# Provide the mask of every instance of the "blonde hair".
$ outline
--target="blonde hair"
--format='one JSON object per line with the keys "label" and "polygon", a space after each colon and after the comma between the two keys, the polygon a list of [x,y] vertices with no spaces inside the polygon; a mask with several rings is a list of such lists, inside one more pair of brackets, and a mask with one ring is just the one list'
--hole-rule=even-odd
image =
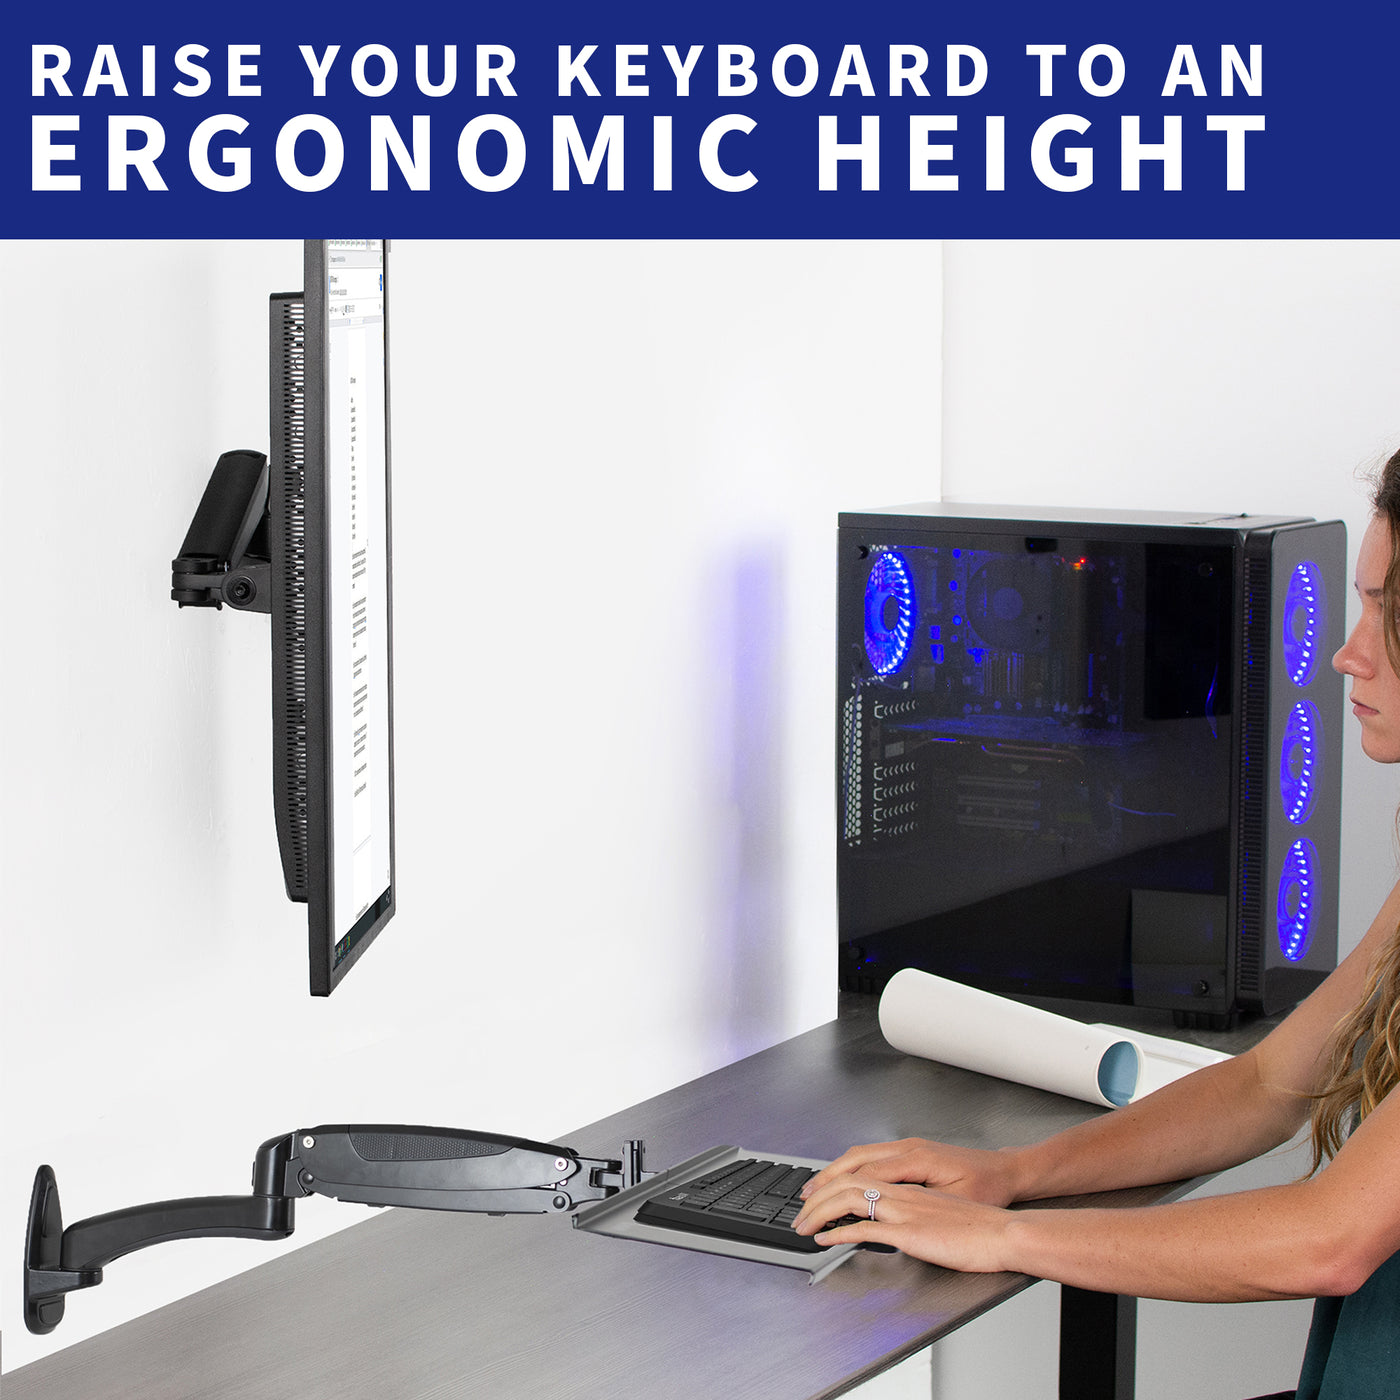
{"label": "blonde hair", "polygon": [[1338,1024],[1328,1044],[1325,1082],[1315,1095],[1311,1121],[1312,1172],[1316,1172],[1340,1147],[1352,1125],[1375,1108],[1400,1080],[1400,928],[1396,931],[1373,964],[1360,1005]]}
{"label": "blonde hair", "polygon": [[[1312,1172],[1337,1151],[1354,1123],[1374,1109],[1400,1080],[1400,931],[1399,927],[1373,963],[1360,1004],[1336,1026],[1326,1049],[1324,1082],[1314,1094],[1311,1121]],[[1391,542],[1391,554],[1384,581],[1384,632],[1387,657],[1393,670],[1400,676],[1400,452],[1394,453],[1374,479],[1372,502],[1376,518],[1387,521]]]}

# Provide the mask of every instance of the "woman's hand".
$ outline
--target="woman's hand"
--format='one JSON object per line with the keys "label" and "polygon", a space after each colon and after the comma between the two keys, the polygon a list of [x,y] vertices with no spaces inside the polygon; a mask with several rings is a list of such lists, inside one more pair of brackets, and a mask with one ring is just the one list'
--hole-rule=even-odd
{"label": "woman's hand", "polygon": [[[798,1234],[814,1235],[823,1246],[866,1242],[891,1245],[906,1254],[942,1266],[967,1272],[997,1272],[1006,1268],[1002,1261],[1003,1231],[1010,1214],[1004,1209],[906,1182],[881,1181],[866,1173],[823,1175],[793,1225]],[[849,1215],[862,1217],[859,1222],[827,1228],[828,1224]],[[873,1220],[867,1191],[878,1191]]]}
{"label": "woman's hand", "polygon": [[850,1176],[867,1185],[879,1183],[912,1183],[981,1204],[1004,1206],[1020,1198],[1015,1156],[1008,1152],[962,1148],[915,1138],[852,1147],[809,1181],[802,1194],[811,1201],[833,1182]]}

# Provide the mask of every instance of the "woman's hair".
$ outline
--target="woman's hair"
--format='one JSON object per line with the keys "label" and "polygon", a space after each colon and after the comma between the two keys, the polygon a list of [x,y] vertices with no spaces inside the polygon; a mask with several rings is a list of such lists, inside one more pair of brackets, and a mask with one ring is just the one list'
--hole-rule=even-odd
{"label": "woman's hair", "polygon": [[1400,1074],[1400,932],[1383,949],[1372,968],[1361,1004],[1338,1024],[1328,1044],[1324,1086],[1315,1094],[1311,1122],[1312,1169],[1314,1173],[1342,1145],[1354,1119],[1365,1116],[1395,1087]]}
{"label": "woman's hair", "polygon": [[[1315,1092],[1311,1123],[1312,1171],[1339,1149],[1355,1119],[1366,1116],[1400,1081],[1400,932],[1398,928],[1374,962],[1360,1004],[1337,1025],[1327,1046],[1323,1085]],[[1388,523],[1392,550],[1384,581],[1383,610],[1386,653],[1391,668],[1400,675],[1400,454],[1399,450],[1389,458],[1376,477],[1372,497],[1375,517]]]}

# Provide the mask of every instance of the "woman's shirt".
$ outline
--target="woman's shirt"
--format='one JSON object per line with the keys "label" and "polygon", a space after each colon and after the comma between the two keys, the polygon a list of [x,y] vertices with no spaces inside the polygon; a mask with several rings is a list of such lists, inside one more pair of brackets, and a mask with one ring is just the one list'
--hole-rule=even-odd
{"label": "woman's shirt", "polygon": [[1374,1397],[1400,1397],[1400,1252],[1384,1262],[1354,1294],[1339,1298],[1321,1298],[1316,1302],[1296,1400],[1370,1400]]}

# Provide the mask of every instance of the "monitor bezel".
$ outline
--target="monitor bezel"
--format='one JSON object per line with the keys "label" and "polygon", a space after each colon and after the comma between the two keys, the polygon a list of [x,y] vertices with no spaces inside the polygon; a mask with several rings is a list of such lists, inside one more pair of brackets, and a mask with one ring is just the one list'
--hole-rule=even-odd
{"label": "monitor bezel", "polygon": [[305,587],[307,655],[307,905],[310,990],[313,995],[329,995],[355,965],[396,911],[396,880],[393,691],[393,592],[390,327],[391,283],[389,241],[384,239],[384,407],[386,626],[388,698],[389,886],[346,936],[350,944],[337,961],[338,939],[332,921],[335,863],[332,779],[326,768],[332,729],[330,711],[328,572],[329,502],[326,453],[329,429],[326,387],[329,347],[326,281],[330,240],[307,240],[303,246],[305,339],[305,506],[306,516]]}

